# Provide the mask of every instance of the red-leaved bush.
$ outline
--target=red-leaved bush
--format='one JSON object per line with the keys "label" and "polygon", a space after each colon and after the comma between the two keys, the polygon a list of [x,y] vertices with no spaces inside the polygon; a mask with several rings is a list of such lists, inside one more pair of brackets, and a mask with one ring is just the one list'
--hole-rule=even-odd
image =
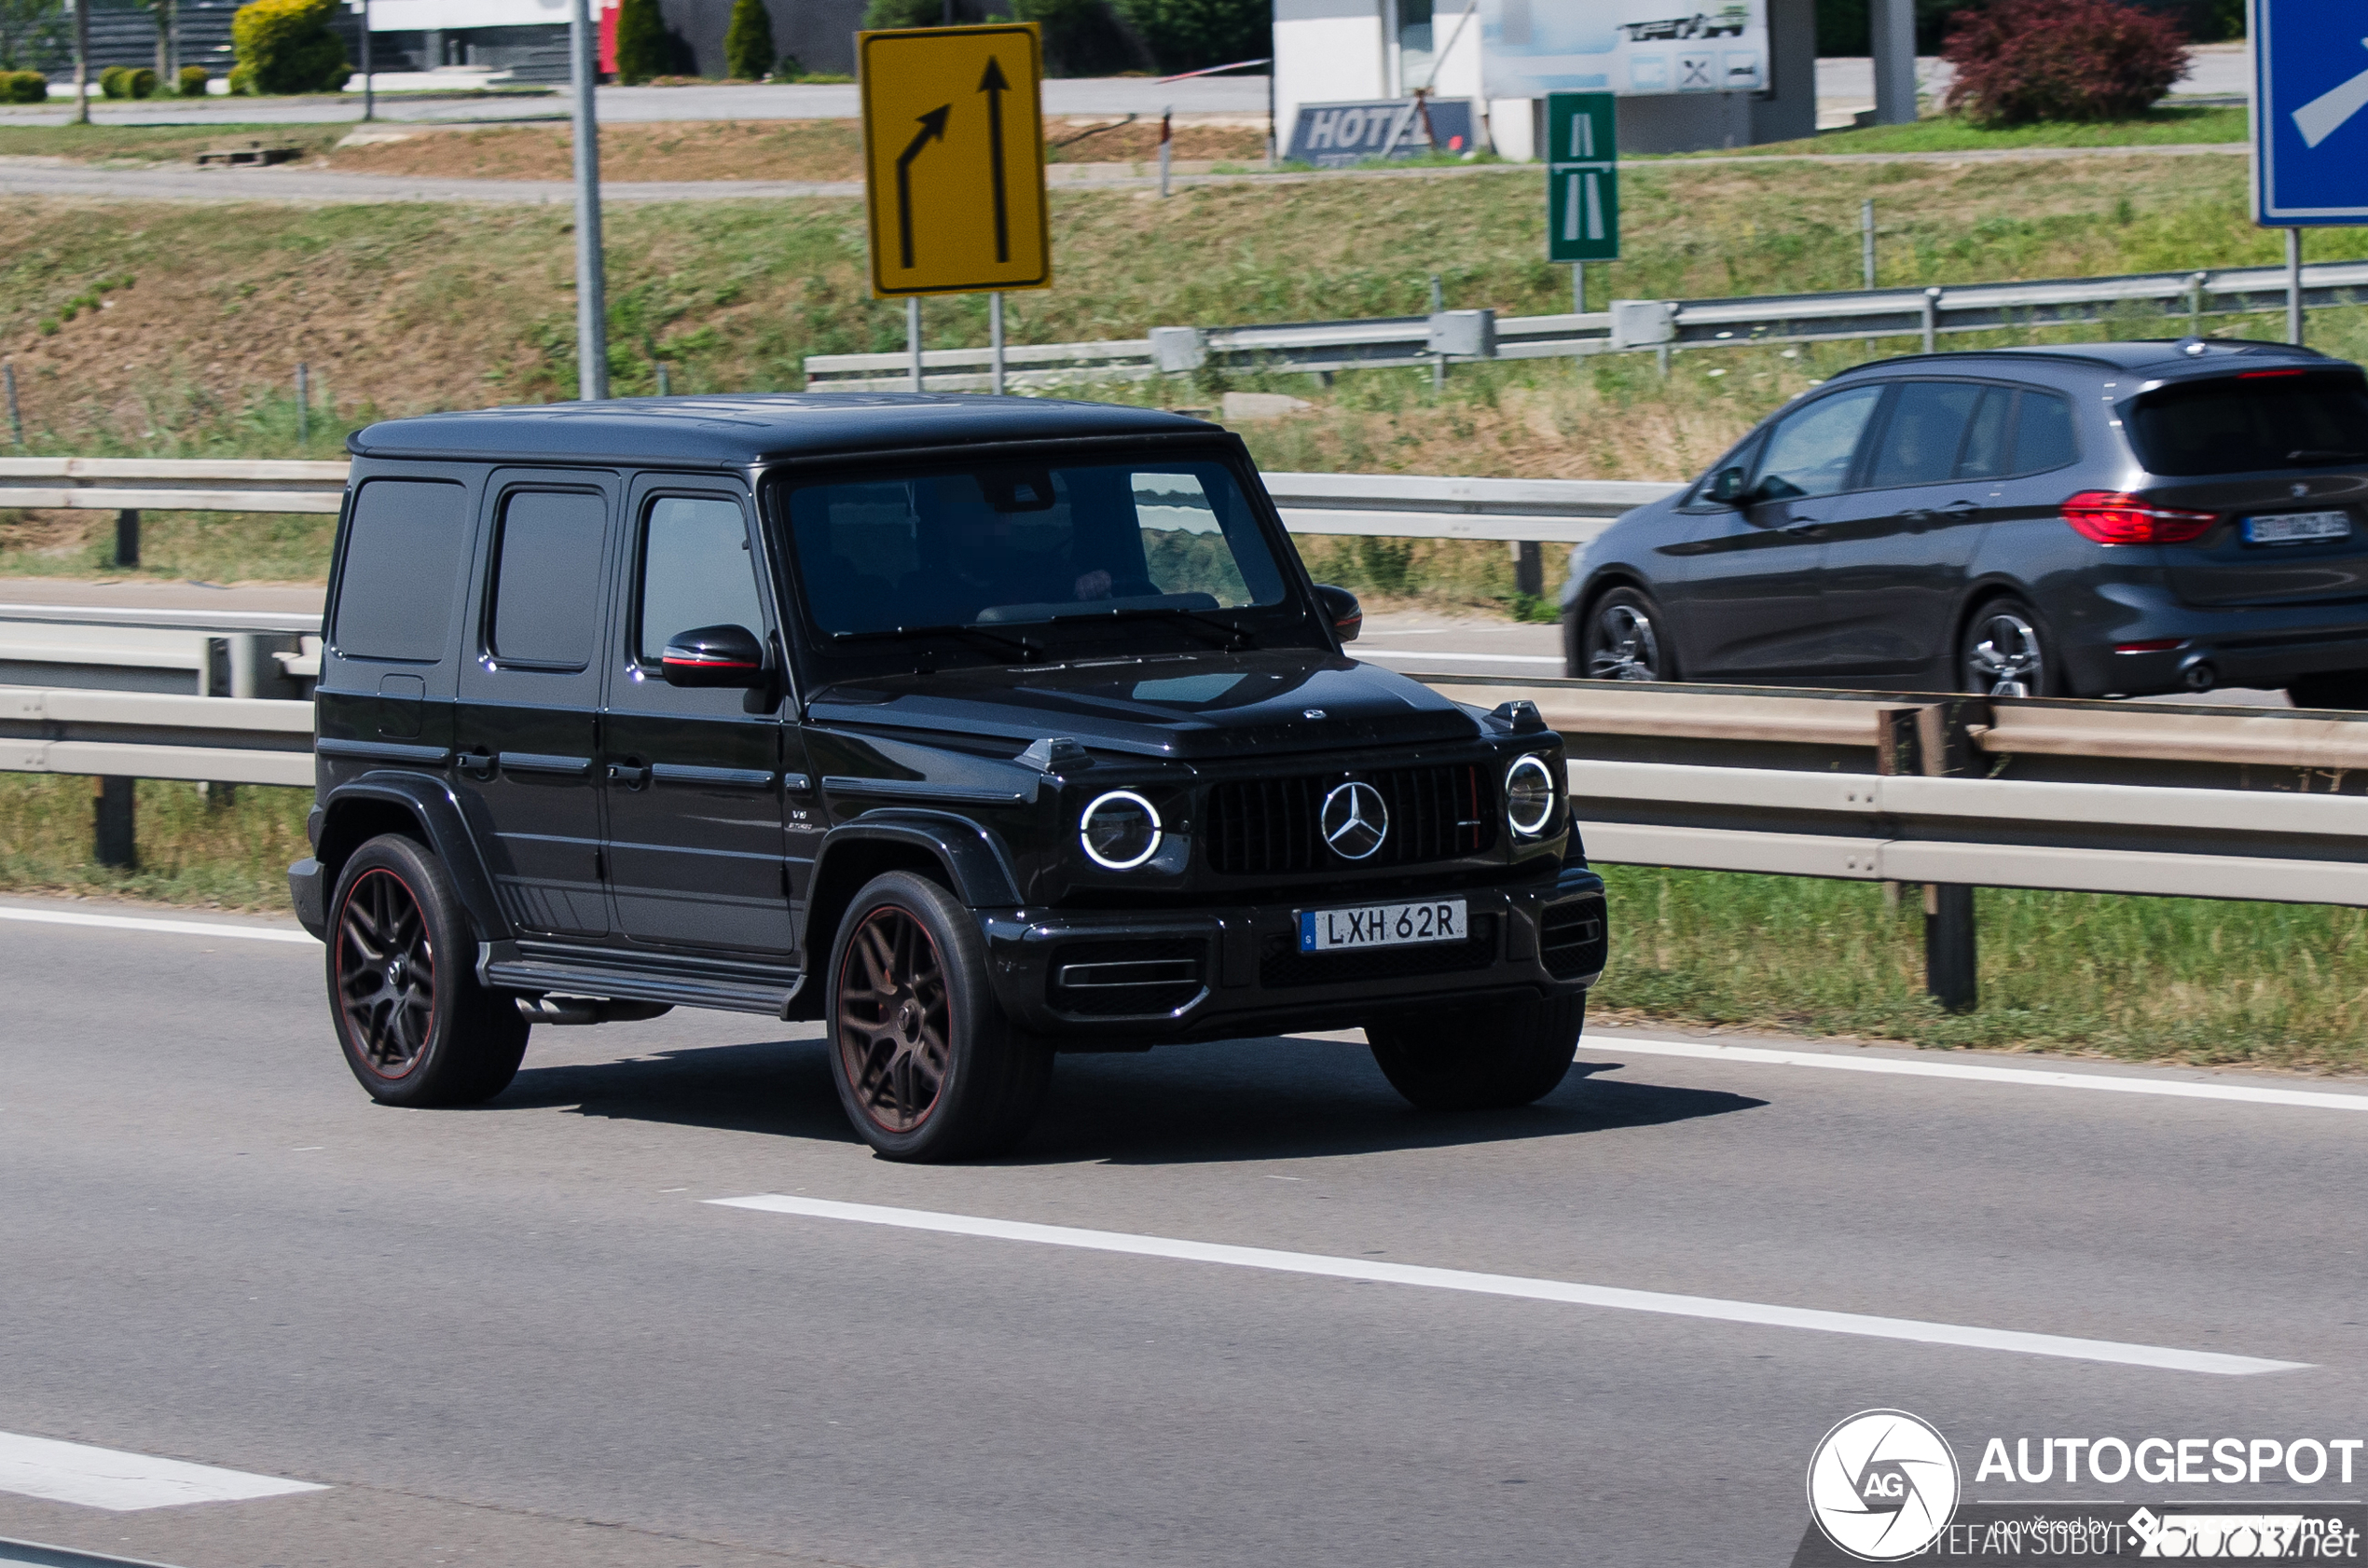
{"label": "red-leaved bush", "polygon": [[1982,8],[1959,13],[1943,45],[1942,57],[1955,71],[1944,107],[1982,126],[2004,126],[2037,121],[2097,121],[2135,117],[2154,105],[2187,70],[2187,35],[2165,15],[2115,0],[1996,0]]}

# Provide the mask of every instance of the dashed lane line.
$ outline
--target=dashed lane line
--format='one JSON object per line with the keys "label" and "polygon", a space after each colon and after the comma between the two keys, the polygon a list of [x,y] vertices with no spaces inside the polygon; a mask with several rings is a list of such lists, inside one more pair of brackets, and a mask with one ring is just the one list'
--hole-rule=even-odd
{"label": "dashed lane line", "polygon": [[707,1200],[721,1206],[942,1233],[1332,1278],[1451,1290],[1602,1308],[2188,1372],[2237,1376],[2302,1369],[2306,1364],[2220,1353],[1846,1313],[1135,1234],[776,1194]]}
{"label": "dashed lane line", "polygon": [[0,1433],[0,1491],[111,1511],[125,1512],[194,1504],[241,1501],[328,1489],[312,1483],[38,1437]]}
{"label": "dashed lane line", "polygon": [[314,938],[301,929],[281,927],[94,915],[77,912],[0,906],[0,919],[41,924],[141,931],[153,933],[318,945]]}

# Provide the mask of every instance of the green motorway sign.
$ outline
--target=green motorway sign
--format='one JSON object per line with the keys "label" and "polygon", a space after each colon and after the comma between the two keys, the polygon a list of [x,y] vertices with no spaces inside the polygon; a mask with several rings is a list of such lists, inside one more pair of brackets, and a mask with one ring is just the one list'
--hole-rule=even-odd
{"label": "green motorway sign", "polygon": [[1576,262],[1616,259],[1619,255],[1616,96],[1610,93],[1550,93],[1547,99],[1545,156],[1549,170],[1549,261]]}

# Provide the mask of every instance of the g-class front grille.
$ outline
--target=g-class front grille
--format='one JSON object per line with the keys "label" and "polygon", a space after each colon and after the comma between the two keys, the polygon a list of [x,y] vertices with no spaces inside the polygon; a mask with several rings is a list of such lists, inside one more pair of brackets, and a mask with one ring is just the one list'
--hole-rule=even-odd
{"label": "g-class front grille", "polygon": [[[1479,764],[1440,764],[1384,770],[1325,773],[1218,783],[1210,791],[1204,832],[1212,870],[1224,874],[1269,875],[1342,869],[1404,866],[1486,851],[1496,843],[1498,815],[1494,770]],[[1319,819],[1327,793],[1349,779],[1362,780],[1377,790],[1387,811],[1388,831],[1378,849],[1363,860],[1343,859],[1326,845]]]}

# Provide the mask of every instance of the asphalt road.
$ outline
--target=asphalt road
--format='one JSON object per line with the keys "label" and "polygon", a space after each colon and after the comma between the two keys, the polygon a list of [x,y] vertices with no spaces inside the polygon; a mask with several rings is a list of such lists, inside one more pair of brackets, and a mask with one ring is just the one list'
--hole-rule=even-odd
{"label": "asphalt road", "polygon": [[[1916,1052],[1852,1052],[1837,1072],[1592,1033],[1564,1087],[1523,1112],[1428,1119],[1398,1104],[1353,1038],[1273,1039],[1062,1061],[1049,1114],[1013,1156],[981,1167],[906,1168],[873,1160],[841,1126],[814,1030],[720,1014],[538,1035],[517,1083],[486,1109],[412,1113],[372,1107],[336,1057],[310,944],[0,920],[0,1487],[21,1438],[60,1439],[312,1484],[300,1494],[114,1511],[0,1491],[0,1534],[204,1568],[429,1563],[636,1568],[757,1564],[1746,1564],[1787,1562],[1804,1530],[1803,1469],[1820,1434],[1856,1410],[1897,1406],[1936,1423],[1972,1473],[1989,1436],[2358,1437],[2368,1358],[2354,1209],[2367,1096],[2345,1090],[2288,1105],[2218,1096],[2288,1080],[2079,1065],[2071,1083],[1902,1075]],[[1353,1277],[1393,1263],[1714,1298],[1708,1316],[1631,1310],[1629,1299],[1532,1300]],[[1335,1272],[1085,1248],[1072,1235],[946,1234],[961,1216],[1315,1255]],[[1954,1344],[1769,1324],[1771,1306],[1953,1325]],[[711,1203],[760,1194],[923,1211],[920,1230]],[[2241,1376],[2196,1369],[2196,1354],[2305,1364]],[[2041,1355],[1999,1329],[2115,1342]],[[2187,1488],[2251,1506],[2287,1488]]]}

